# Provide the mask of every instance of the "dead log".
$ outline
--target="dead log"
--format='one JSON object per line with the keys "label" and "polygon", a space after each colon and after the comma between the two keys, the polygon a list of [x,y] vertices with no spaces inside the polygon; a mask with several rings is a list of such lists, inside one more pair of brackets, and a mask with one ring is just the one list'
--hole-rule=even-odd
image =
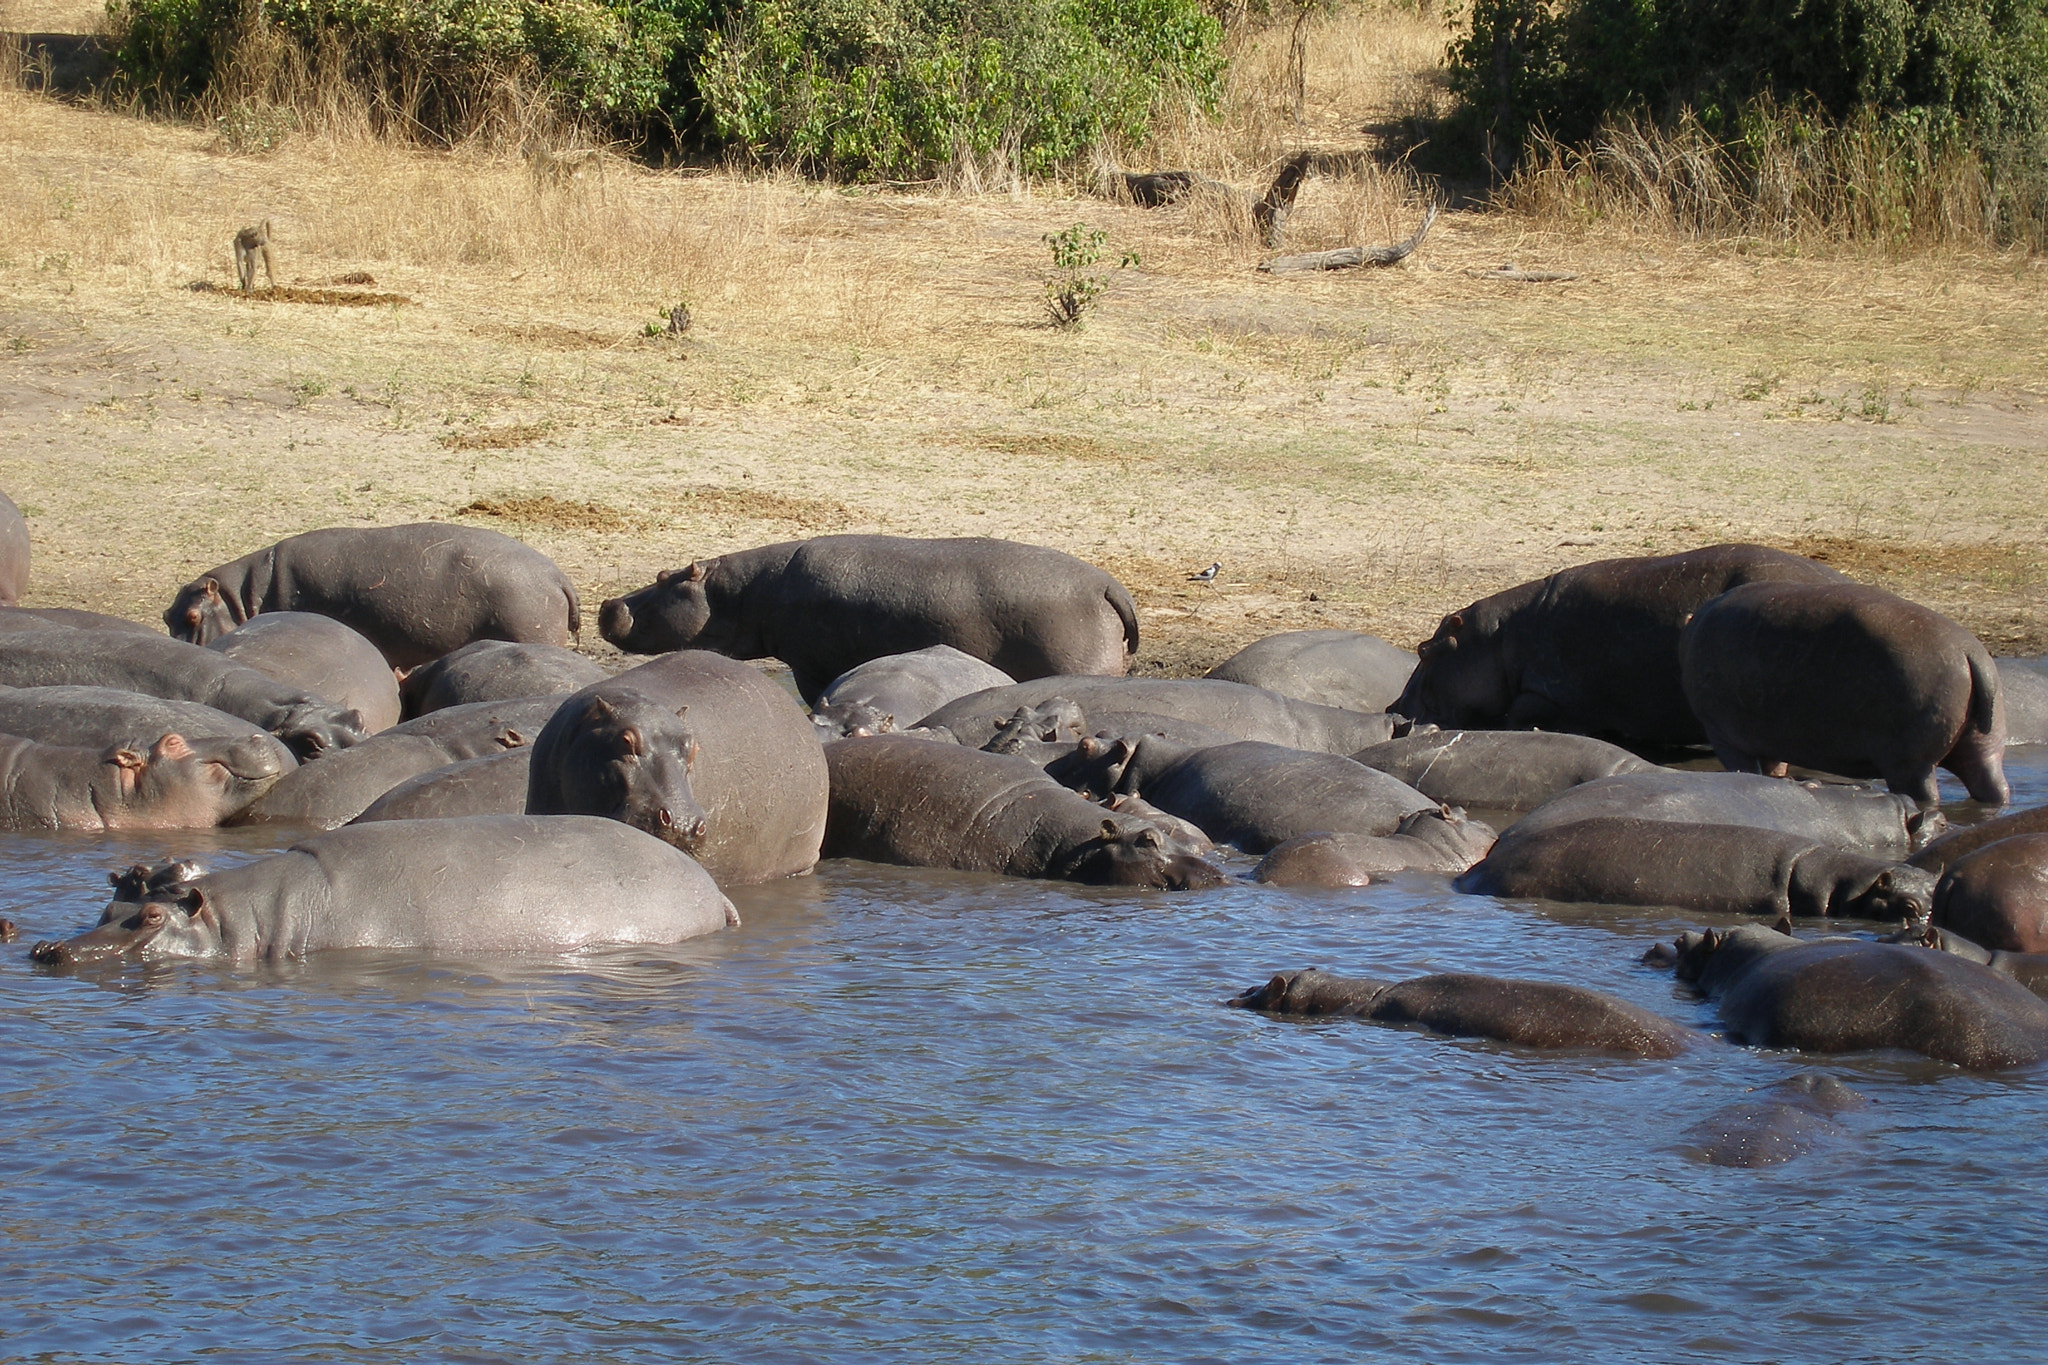
{"label": "dead log", "polygon": [[1297,154],[1284,164],[1261,200],[1254,204],[1252,211],[1254,224],[1268,247],[1277,248],[1282,241],[1286,219],[1298,194],[1301,185],[1316,162],[1317,152],[1305,151]]}
{"label": "dead log", "polygon": [[1350,247],[1276,258],[1257,267],[1263,272],[1279,274],[1350,268],[1362,266],[1388,266],[1403,260],[1416,250],[1437,218],[1438,208],[1430,206],[1417,230],[1406,239],[1394,245],[1370,248]]}
{"label": "dead log", "polygon": [[1567,282],[1578,279],[1577,272],[1534,270],[1522,270],[1509,263],[1491,270],[1470,269],[1465,272],[1474,278],[1510,282],[1539,283]]}
{"label": "dead log", "polygon": [[1177,202],[1189,193],[1196,179],[1192,171],[1178,170],[1139,174],[1123,172],[1120,177],[1123,188],[1135,204],[1145,207],[1158,207]]}

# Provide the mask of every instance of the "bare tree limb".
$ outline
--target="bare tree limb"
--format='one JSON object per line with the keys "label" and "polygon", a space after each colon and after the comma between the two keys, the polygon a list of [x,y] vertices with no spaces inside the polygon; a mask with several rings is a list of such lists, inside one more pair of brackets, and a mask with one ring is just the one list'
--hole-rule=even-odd
{"label": "bare tree limb", "polygon": [[1261,264],[1258,268],[1267,273],[1280,274],[1349,268],[1363,266],[1387,266],[1397,263],[1412,254],[1421,243],[1438,216],[1438,208],[1432,204],[1428,209],[1420,226],[1406,239],[1394,245],[1370,248],[1350,247],[1320,252],[1280,257]]}

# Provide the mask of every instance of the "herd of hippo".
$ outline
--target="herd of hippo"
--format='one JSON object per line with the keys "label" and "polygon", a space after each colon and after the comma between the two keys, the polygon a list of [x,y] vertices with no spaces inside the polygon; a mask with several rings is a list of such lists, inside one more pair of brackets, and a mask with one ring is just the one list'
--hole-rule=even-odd
{"label": "herd of hippo", "polygon": [[[567,647],[582,625],[577,589],[548,558],[499,532],[439,524],[311,531],[206,571],[179,591],[156,628],[80,610],[17,607],[28,570],[26,525],[7,503],[0,523],[0,821],[9,829],[163,829],[271,823],[305,831],[283,853],[212,875],[183,860],[119,871],[98,926],[31,951],[42,964],[191,957],[269,961],[343,947],[542,951],[681,939],[738,924],[725,888],[806,873],[822,856],[1180,891],[1240,882],[1351,888],[1397,872],[1439,873],[1473,895],[1680,909],[1736,926],[1686,934],[1649,955],[1713,1001],[1730,1039],[1815,1052],[1899,1048],[1972,1069],[2030,1064],[2047,1056],[2048,808],[1947,828],[1934,774],[1949,770],[1980,808],[2007,802],[2006,744],[2048,741],[2048,678],[1930,610],[1795,555],[1749,544],[1579,565],[1453,611],[1415,654],[1349,631],[1272,635],[1196,679],[1128,678],[1138,619],[1128,591],[1102,570],[1050,549],[994,540],[829,536],[699,560],[599,609],[598,630],[641,663],[616,673]],[[1286,971],[1229,1003],[1281,1015],[1341,1015],[1523,1045],[1667,1057],[1700,1042],[1692,1029],[1583,986],[1461,975],[1391,981]],[[1849,1101],[1811,1085],[1769,1102],[1795,1121]],[[1811,918],[1862,921],[1860,934],[1794,935]],[[788,664],[798,698],[748,659]]]}

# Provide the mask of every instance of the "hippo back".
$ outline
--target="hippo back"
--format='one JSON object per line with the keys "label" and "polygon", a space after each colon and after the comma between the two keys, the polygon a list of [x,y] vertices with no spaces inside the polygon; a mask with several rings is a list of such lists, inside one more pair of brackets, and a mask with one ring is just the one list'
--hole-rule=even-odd
{"label": "hippo back", "polygon": [[1246,684],[1318,704],[1371,712],[1386,711],[1399,698],[1417,662],[1415,654],[1367,633],[1333,629],[1284,632],[1253,642],[1208,672],[1207,677]]}
{"label": "hippo back", "polygon": [[1089,716],[1099,711],[1155,713],[1195,723],[1240,739],[1328,753],[1348,754],[1390,738],[1407,727],[1395,717],[1354,712],[1301,701],[1239,683],[1210,679],[1113,678],[1071,675],[1036,679],[959,698],[922,720],[919,725],[946,728],[968,747],[981,747],[1021,707],[1036,707],[1057,696],[1073,700]]}

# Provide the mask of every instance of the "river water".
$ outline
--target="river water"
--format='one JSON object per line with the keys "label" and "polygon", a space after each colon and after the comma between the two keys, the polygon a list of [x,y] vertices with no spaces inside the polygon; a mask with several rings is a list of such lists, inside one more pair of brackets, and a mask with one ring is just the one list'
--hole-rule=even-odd
{"label": "river water", "polygon": [[[227,865],[289,839],[232,832],[144,840],[5,836],[1,907],[23,930],[0,961],[10,1087],[0,1115],[0,1357],[33,1361],[996,1362],[1979,1360],[2037,1359],[2048,1252],[2048,1078],[2034,1071],[1976,1077],[1897,1054],[1813,1059],[1711,1043],[1672,1063],[1546,1055],[1348,1022],[1291,1023],[1222,1008],[1222,999],[1278,970],[1313,965],[1386,977],[1465,969],[1590,984],[1708,1029],[1712,1012],[1638,956],[1696,921],[1646,912],[1574,911],[1458,896],[1427,875],[1337,894],[1257,888],[1167,896],[828,862],[812,877],[739,893],[744,929],[671,949],[477,962],[341,953],[281,972],[186,966],[65,975],[30,968],[26,943],[76,932],[98,917],[108,868],[173,851]],[[1836,1076],[1872,1101],[1806,1157],[1766,1170],[1711,1167],[1684,1142],[1690,1124],[1802,1070]],[[2013,751],[2019,802],[2048,803],[2048,762]]]}

